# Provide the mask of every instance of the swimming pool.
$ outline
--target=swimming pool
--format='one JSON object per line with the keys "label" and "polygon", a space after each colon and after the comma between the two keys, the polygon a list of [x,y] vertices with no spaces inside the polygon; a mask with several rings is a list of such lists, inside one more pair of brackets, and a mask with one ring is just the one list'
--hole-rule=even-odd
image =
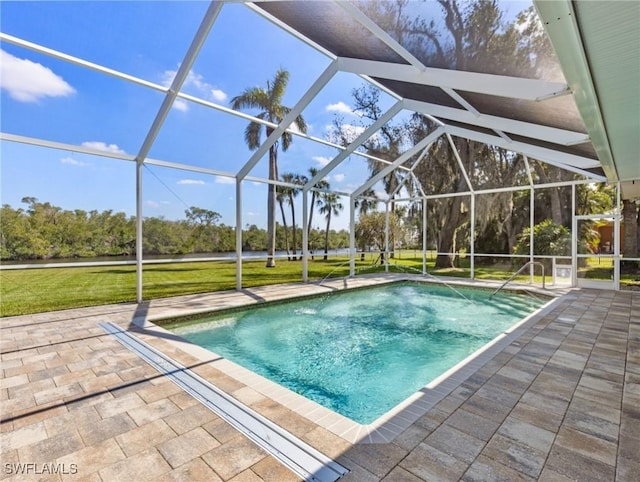
{"label": "swimming pool", "polygon": [[169,328],[175,333],[191,342],[214,352],[361,424],[370,423],[545,303],[532,297],[502,292],[490,299],[490,291],[458,288],[456,292],[445,286],[417,283],[395,283],[361,290],[350,290],[322,297],[250,308],[246,310],[202,319],[196,323]]}

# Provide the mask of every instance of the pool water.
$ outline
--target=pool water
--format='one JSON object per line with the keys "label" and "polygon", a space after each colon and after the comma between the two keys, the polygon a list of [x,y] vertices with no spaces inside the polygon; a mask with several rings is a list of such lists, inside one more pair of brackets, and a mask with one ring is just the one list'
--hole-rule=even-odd
{"label": "pool water", "polygon": [[370,423],[545,303],[532,297],[501,292],[489,300],[490,291],[456,288],[458,293],[445,286],[415,283],[402,283],[336,293],[325,297],[251,308],[244,311],[204,319],[198,323],[175,327],[172,331],[191,342],[206,348],[361,424]]}

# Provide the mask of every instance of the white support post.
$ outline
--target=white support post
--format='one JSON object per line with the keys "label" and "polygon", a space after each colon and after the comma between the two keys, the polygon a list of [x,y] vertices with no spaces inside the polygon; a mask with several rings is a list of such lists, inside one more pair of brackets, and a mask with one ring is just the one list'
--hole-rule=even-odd
{"label": "white support post", "polygon": [[475,264],[475,195],[472,191],[471,195],[470,218],[470,279],[475,279],[475,274],[474,270]]}
{"label": "white support post", "polygon": [[302,246],[303,252],[302,263],[303,267],[302,274],[302,281],[306,283],[308,280],[308,257],[309,253],[308,246],[308,232],[307,228],[308,220],[308,190],[305,185],[302,190],[302,208],[303,212],[302,219]]}
{"label": "white support post", "polygon": [[[530,247],[532,247],[535,241],[533,236],[534,226],[535,194],[534,190],[535,186],[528,158],[525,154],[523,158],[527,174],[530,191],[530,224]],[[534,267],[535,266],[531,265],[530,270],[530,284],[533,284],[534,278]],[[554,272],[555,274],[555,268],[553,268]],[[555,257],[554,260],[555,263]]]}
{"label": "white support post", "polygon": [[385,272],[389,272],[389,228],[390,208],[390,204],[387,200],[385,203],[385,237],[384,258]]}
{"label": "white support post", "polygon": [[236,290],[241,291],[242,287],[242,229],[242,181],[236,178],[236,252]]}
{"label": "white support post", "polygon": [[143,186],[142,171],[144,166],[142,162],[137,162],[136,165],[136,299],[137,303],[142,303],[143,299],[143,213],[142,190]]}
{"label": "white support post", "polygon": [[621,258],[620,246],[621,214],[620,208],[621,202],[621,195],[620,182],[616,182],[616,207],[614,210],[614,277],[613,281],[615,290],[620,290]]}
{"label": "white support post", "polygon": [[572,227],[571,238],[572,245],[571,249],[572,279],[572,287],[577,286],[577,272],[578,268],[577,249],[577,244],[578,228],[575,210],[576,194],[576,190],[575,185],[572,185],[571,204]]}
{"label": "white support post", "polygon": [[534,183],[528,158],[526,155],[523,155],[523,159],[525,166],[527,174],[529,185],[529,186],[533,188],[535,183]]}
{"label": "white support post", "polygon": [[349,229],[350,235],[350,277],[355,276],[355,257],[356,253],[355,234],[355,198],[351,195],[349,199],[350,209],[350,231]]}
{"label": "white support post", "polygon": [[422,201],[423,213],[423,254],[423,275],[426,275],[427,271],[426,265],[427,259],[427,203],[427,199],[423,197]]}
{"label": "white support post", "polygon": [[[534,236],[535,218],[535,193],[533,185],[530,189],[530,221],[529,225],[530,229],[530,257],[529,261],[532,262],[534,261],[534,246],[535,240]],[[534,280],[534,266],[532,263],[530,266],[530,284],[533,284]]]}

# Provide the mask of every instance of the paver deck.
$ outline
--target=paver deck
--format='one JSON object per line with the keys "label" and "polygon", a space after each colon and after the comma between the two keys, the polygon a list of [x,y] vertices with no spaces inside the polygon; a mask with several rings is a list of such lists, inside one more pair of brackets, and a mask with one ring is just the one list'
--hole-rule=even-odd
{"label": "paver deck", "polygon": [[[484,480],[607,481],[640,481],[640,293],[582,289],[569,291],[533,320],[521,334],[397,436],[382,444],[340,436],[214,367],[216,362],[195,356],[175,337],[145,328],[146,320],[343,288],[343,281],[324,284],[300,284],[155,300],[141,305],[123,304],[0,319],[0,350],[1,480],[174,481],[285,481],[298,478],[273,458],[98,327],[100,322],[113,321],[351,470],[343,480],[358,481]],[[376,283],[385,277],[373,277],[352,283]]]}

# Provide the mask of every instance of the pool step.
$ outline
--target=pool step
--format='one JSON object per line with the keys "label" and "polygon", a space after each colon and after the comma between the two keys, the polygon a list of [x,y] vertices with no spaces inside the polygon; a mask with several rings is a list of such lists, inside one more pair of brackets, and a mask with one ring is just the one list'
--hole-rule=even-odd
{"label": "pool step", "polygon": [[348,470],[296,437],[216,387],[186,368],[130,333],[111,322],[99,324],[107,333],[113,336],[122,344],[175,383],[274,457],[304,480],[322,482],[333,482],[346,474]]}

